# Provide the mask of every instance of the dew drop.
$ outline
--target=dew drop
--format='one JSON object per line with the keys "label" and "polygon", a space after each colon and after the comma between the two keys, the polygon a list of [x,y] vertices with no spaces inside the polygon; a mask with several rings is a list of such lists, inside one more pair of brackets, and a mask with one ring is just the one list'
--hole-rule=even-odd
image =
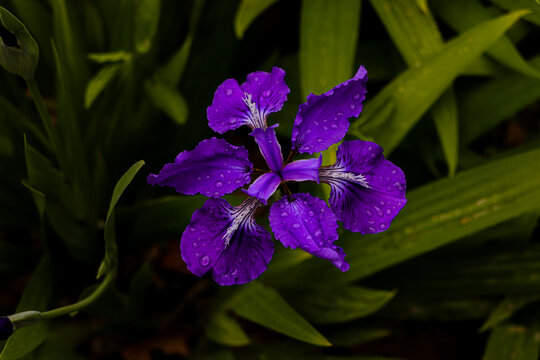
{"label": "dew drop", "polygon": [[214,191],[214,196],[218,197],[219,195],[220,197],[220,194],[217,190],[215,193]]}
{"label": "dew drop", "polygon": [[357,106],[353,103],[350,103],[349,106],[351,110],[354,110],[356,107]]}
{"label": "dew drop", "polygon": [[392,210],[390,209],[386,209],[386,211],[385,211],[387,215],[391,215],[392,214]]}
{"label": "dew drop", "polygon": [[235,185],[236,183],[237,185],[241,183],[241,180],[240,179],[236,179],[235,181]]}
{"label": "dew drop", "polygon": [[338,126],[336,124],[332,124],[331,127],[331,128],[336,129],[337,129]]}
{"label": "dew drop", "polygon": [[200,254],[199,252],[196,252],[195,255],[196,258],[199,258]]}
{"label": "dew drop", "polygon": [[300,228],[300,224],[299,223],[295,223],[291,226],[294,226],[292,227],[296,229]]}
{"label": "dew drop", "polygon": [[230,124],[233,125],[238,121],[234,118],[231,118],[229,121]]}
{"label": "dew drop", "polygon": [[272,91],[270,90],[266,90],[264,91],[263,92],[263,97],[267,98],[271,96],[270,95],[272,94]]}
{"label": "dew drop", "polygon": [[379,228],[380,226],[380,229],[384,230],[386,227],[386,225],[384,224],[380,224]]}
{"label": "dew drop", "polygon": [[238,269],[234,269],[234,271],[232,271],[230,275],[231,275],[232,278],[237,279],[239,277],[239,273]]}
{"label": "dew drop", "polygon": [[345,115],[341,112],[339,112],[335,115],[341,116]]}
{"label": "dew drop", "polygon": [[366,214],[370,217],[374,216],[373,215],[373,214],[370,210],[366,210]]}
{"label": "dew drop", "polygon": [[287,217],[288,215],[288,213],[284,211],[284,212],[281,213],[282,218],[283,217]]}
{"label": "dew drop", "polygon": [[192,244],[193,248],[197,248],[198,247],[198,243],[197,242],[193,242]]}
{"label": "dew drop", "polygon": [[354,101],[358,101],[360,97],[360,95],[361,94],[357,93],[355,94],[354,94],[352,98],[353,98]]}
{"label": "dew drop", "polygon": [[216,181],[215,183],[215,187],[217,188],[221,188],[223,186],[223,182],[221,181]]}
{"label": "dew drop", "polygon": [[202,257],[199,261],[201,266],[208,266],[210,262],[210,257],[206,255]]}
{"label": "dew drop", "polygon": [[229,88],[227,88],[225,92],[227,96],[231,96],[233,92],[233,89]]}
{"label": "dew drop", "polygon": [[190,227],[190,232],[192,232],[192,233],[196,231],[196,228],[192,227]]}
{"label": "dew drop", "polygon": [[285,204],[284,203],[280,203],[279,207],[283,209],[285,206]]}
{"label": "dew drop", "polygon": [[326,126],[325,126],[322,128],[326,131],[328,131],[328,127]]}
{"label": "dew drop", "polygon": [[382,211],[379,207],[375,206],[374,208],[376,211],[377,215],[382,217],[383,215]]}
{"label": "dew drop", "polygon": [[321,230],[317,229],[315,233],[313,234],[317,237],[320,237],[322,234]]}
{"label": "dew drop", "polygon": [[225,174],[223,173],[221,173],[220,176],[220,178],[225,178]]}
{"label": "dew drop", "polygon": [[200,177],[197,177],[197,180],[200,181],[202,180],[202,177],[198,176]]}
{"label": "dew drop", "polygon": [[323,141],[323,139],[322,138],[318,138],[317,140],[319,143]]}
{"label": "dew drop", "polygon": [[370,233],[375,233],[376,231],[377,230],[373,227],[369,227],[368,230]]}
{"label": "dew drop", "polygon": [[206,180],[210,179],[210,177],[208,174],[205,178]]}
{"label": "dew drop", "polygon": [[314,212],[310,210],[308,214],[310,215],[308,216],[314,216]]}

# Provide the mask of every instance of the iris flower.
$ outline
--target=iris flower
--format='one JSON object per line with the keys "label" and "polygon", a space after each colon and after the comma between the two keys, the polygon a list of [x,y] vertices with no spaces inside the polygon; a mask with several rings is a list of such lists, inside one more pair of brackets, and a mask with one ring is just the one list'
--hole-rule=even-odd
{"label": "iris flower", "polygon": [[[373,142],[363,141],[345,141],[338,147],[336,164],[322,167],[322,156],[292,161],[297,154],[312,154],[321,152],[343,139],[349,127],[349,118],[358,117],[365,97],[367,76],[365,68],[361,66],[354,77],[321,95],[310,94],[306,102],[300,106],[293,126],[291,154],[285,162],[274,130],[278,125],[267,126],[268,115],[281,109],[290,91],[284,80],[286,71],[276,67],[270,72],[255,72],[248,75],[246,82],[241,85],[234,79],[228,79],[219,86],[207,113],[210,128],[220,134],[245,126],[252,129],[251,134],[270,169],[251,183],[253,167],[243,146],[234,146],[219,138],[204,139],[194,150],[181,152],[172,163],[166,164],[158,175],[150,174],[147,181],[152,185],[171,186],[179,193],[187,195],[201,194],[210,197],[200,209],[196,210],[181,239],[181,255],[189,270],[200,277],[211,271],[214,280],[221,285],[243,284],[255,279],[265,271],[274,251],[271,233],[255,222],[254,214],[258,207],[265,205],[281,183],[286,194],[271,205],[269,212],[270,226],[275,236],[285,247],[299,248],[320,258],[331,261],[341,272],[349,269],[343,249],[333,244],[338,238],[338,220],[348,230],[364,234],[384,231],[405,204],[405,176],[401,169],[384,158],[382,148]],[[323,182],[330,185],[331,191],[328,203],[307,193],[292,194],[285,183],[303,181]],[[249,195],[239,206],[234,207],[220,197],[250,184],[244,191]]]}

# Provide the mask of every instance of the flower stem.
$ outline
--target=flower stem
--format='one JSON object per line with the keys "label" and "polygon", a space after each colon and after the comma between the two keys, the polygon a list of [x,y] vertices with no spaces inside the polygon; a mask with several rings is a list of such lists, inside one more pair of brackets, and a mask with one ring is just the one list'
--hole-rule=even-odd
{"label": "flower stem", "polygon": [[92,294],[76,303],[48,311],[42,313],[41,320],[47,320],[55,318],[61,316],[70,314],[81,310],[92,304],[94,302],[100,297],[112,282],[116,275],[116,271],[114,270],[109,272],[101,283]]}

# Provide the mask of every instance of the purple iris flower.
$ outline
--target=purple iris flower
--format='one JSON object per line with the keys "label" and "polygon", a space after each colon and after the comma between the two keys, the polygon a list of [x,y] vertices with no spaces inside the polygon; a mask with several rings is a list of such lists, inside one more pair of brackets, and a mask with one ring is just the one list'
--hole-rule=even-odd
{"label": "purple iris flower", "polygon": [[[222,285],[243,284],[255,279],[265,271],[274,251],[271,233],[255,222],[254,215],[256,210],[267,202],[281,184],[286,195],[271,205],[269,213],[270,226],[276,237],[285,247],[300,248],[320,258],[329,260],[343,272],[349,269],[343,249],[333,244],[338,238],[338,220],[348,230],[364,234],[384,231],[405,204],[405,176],[401,169],[384,158],[382,147],[367,141],[345,141],[338,147],[336,164],[322,167],[322,157],[290,161],[299,153],[317,153],[342,140],[349,127],[349,118],[359,116],[366,91],[367,72],[362,65],[353,78],[320,95],[311,94],[300,107],[294,123],[291,154],[285,162],[274,129],[279,125],[267,126],[269,113],[280,111],[290,91],[284,80],[285,71],[275,66],[271,72],[255,72],[248,75],[246,82],[241,85],[234,79],[228,79],[219,86],[207,111],[210,128],[221,134],[244,125],[249,126],[269,169],[251,183],[253,166],[244,147],[231,145],[222,139],[214,138],[203,140],[194,150],[181,152],[172,163],[166,164],[158,175],[150,174],[147,181],[152,185],[172,186],[180,193],[190,195],[199,193],[210,197],[201,209],[196,210],[181,239],[181,254],[189,270],[199,277],[210,271],[215,281]],[[308,181],[328,183],[331,188],[328,208],[326,202],[307,193],[292,194],[285,183]],[[235,208],[220,197],[248,184],[244,191],[250,196]]]}

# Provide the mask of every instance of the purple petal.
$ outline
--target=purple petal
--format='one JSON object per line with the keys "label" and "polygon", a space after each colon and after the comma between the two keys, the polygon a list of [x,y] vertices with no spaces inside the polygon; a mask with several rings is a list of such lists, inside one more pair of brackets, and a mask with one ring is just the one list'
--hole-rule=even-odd
{"label": "purple petal", "polygon": [[182,235],[181,246],[181,254],[189,270],[200,277],[211,270],[214,280],[221,285],[243,284],[256,278],[265,271],[274,251],[271,235],[254,221],[253,214],[260,204],[255,198],[249,198],[239,206],[234,208],[223,199],[210,199],[198,210],[193,215],[192,220]]}
{"label": "purple petal", "polygon": [[342,271],[348,271],[349,265],[344,259],[345,255],[342,249],[332,243],[338,239],[337,228],[338,226],[336,217],[323,200],[314,197],[308,194],[301,193],[284,197],[280,200],[272,205],[269,216],[270,225],[276,237],[285,247],[296,248],[298,247],[318,257],[329,260]]}
{"label": "purple petal", "polygon": [[280,176],[275,173],[271,172],[262,175],[253,182],[250,186],[245,192],[251,196],[255,197],[264,204],[266,205],[268,199],[275,191],[279,185],[281,181]]}
{"label": "purple petal", "polygon": [[320,181],[329,183],[331,187],[329,203],[338,219],[343,222],[343,226],[351,231],[363,233],[377,233],[387,229],[393,219],[406,203],[405,194],[406,185],[405,176],[401,169],[384,158],[382,148],[375,143],[357,140],[343,143],[338,149],[336,165],[320,169]]}
{"label": "purple petal", "polygon": [[310,94],[307,99],[307,102],[301,105],[295,120],[292,137],[292,147],[302,153],[313,153],[326,150],[329,146],[342,140],[348,129],[349,125],[349,118],[358,116],[362,110],[362,102],[365,98],[367,77],[367,73],[364,67],[361,65],[355,76],[351,79],[337,86],[331,90],[323,94],[319,95]]}
{"label": "purple petal", "polygon": [[277,172],[281,171],[283,166],[283,159],[280,145],[277,139],[275,129],[278,125],[278,123],[264,130],[260,128],[255,128],[250,134],[255,140],[258,145],[261,152],[267,163],[271,171]]}
{"label": "purple petal", "polygon": [[207,108],[207,114],[210,128],[219,133],[225,133],[226,131],[235,129],[243,125],[247,125],[252,128],[266,128],[266,119],[269,114],[280,110],[286,100],[287,95],[290,91],[284,81],[285,71],[274,66],[271,73],[261,72],[256,72],[249,74],[245,83],[240,86],[236,80],[232,79],[228,79],[219,86],[215,93],[213,100],[212,105]]}
{"label": "purple petal", "polygon": [[245,93],[251,95],[251,100],[256,104],[263,118],[266,118],[270,113],[280,111],[284,103],[287,99],[287,95],[290,91],[284,80],[286,74],[284,70],[278,67],[273,67],[271,73],[263,72],[261,71],[252,73],[247,76],[247,81],[240,86]]}
{"label": "purple petal", "polygon": [[219,86],[215,93],[213,100],[212,105],[207,108],[207,115],[209,123],[209,127],[214,131],[222,134],[230,130],[233,130],[243,125],[249,125],[253,126],[251,118],[251,113],[244,100],[245,95],[236,80],[232,79],[228,79]]}
{"label": "purple petal", "polygon": [[322,155],[317,158],[315,158],[300,160],[287,164],[283,169],[281,173],[282,177],[284,181],[315,181],[319,184],[319,169],[322,163]]}
{"label": "purple petal", "polygon": [[184,151],[177,156],[174,163],[169,163],[165,165],[158,175],[150,174],[146,180],[152,185],[170,186],[175,188],[177,192],[188,195],[199,193],[212,197],[220,197],[237,189],[250,182],[250,176],[253,166],[248,159],[248,153],[245,148],[231,145],[222,139],[212,138],[201,141],[193,151]]}

